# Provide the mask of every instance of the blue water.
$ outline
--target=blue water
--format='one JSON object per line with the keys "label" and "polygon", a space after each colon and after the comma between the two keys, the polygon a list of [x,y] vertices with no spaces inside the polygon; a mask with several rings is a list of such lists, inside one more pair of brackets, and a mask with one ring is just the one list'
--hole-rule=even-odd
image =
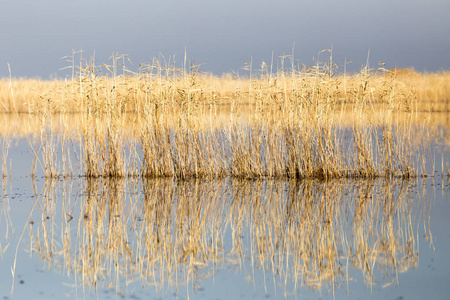
{"label": "blue water", "polygon": [[[12,144],[9,153],[12,168],[2,180],[3,191],[0,206],[0,297],[7,299],[123,299],[264,299],[447,299],[449,291],[450,263],[448,256],[450,252],[450,179],[438,171],[436,176],[411,180],[359,180],[307,181],[267,180],[244,181],[227,179],[217,180],[195,180],[178,182],[171,179],[146,181],[126,179],[112,181],[77,178],[46,180],[39,171],[34,179],[30,175],[31,151],[24,140]],[[93,264],[81,264],[82,251],[108,249],[112,247],[118,255],[90,261],[103,271],[91,278],[87,275]],[[358,250],[362,241],[367,244],[368,256],[375,255],[375,260],[368,260],[369,273],[358,261]],[[320,249],[335,251],[333,259],[335,274],[328,278],[325,271],[314,273],[314,266],[330,266],[329,254]],[[374,249],[379,249],[383,239],[393,241],[395,262],[383,252],[376,254]],[[181,252],[188,245],[198,246],[196,254],[181,256]],[[152,266],[147,263],[158,254],[165,253],[168,260],[158,262]],[[317,275],[323,276],[321,283],[307,280]],[[154,239],[145,244],[141,238],[146,234]],[[123,240],[121,244],[111,244],[115,237]],[[298,245],[308,246],[300,253]],[[155,249],[153,253],[146,246],[151,244]],[[368,274],[374,277],[368,281]]]}

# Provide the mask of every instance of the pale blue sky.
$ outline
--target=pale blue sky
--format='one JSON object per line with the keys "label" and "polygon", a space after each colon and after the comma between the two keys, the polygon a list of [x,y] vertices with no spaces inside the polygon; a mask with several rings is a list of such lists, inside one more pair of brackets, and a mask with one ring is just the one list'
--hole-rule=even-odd
{"label": "pale blue sky", "polygon": [[98,63],[104,63],[113,52],[128,54],[136,68],[141,62],[148,62],[160,53],[167,57],[176,53],[177,60],[182,63],[185,47],[189,58],[203,64],[201,70],[218,74],[241,68],[251,57],[256,67],[262,60],[270,61],[273,52],[275,57],[290,53],[295,42],[295,58],[307,65],[311,65],[318,52],[333,45],[335,62],[341,65],[345,58],[353,62],[349,69],[358,70],[365,62],[369,48],[371,64],[375,66],[379,60],[386,62],[388,67],[405,67],[412,66],[419,70],[435,71],[450,68],[450,0],[420,0],[416,1],[396,0],[363,1],[351,0],[334,1],[330,0],[305,1],[285,0],[237,0],[223,1],[201,0],[184,1],[176,0],[154,1],[82,0],[74,1],[52,0],[27,1],[17,0],[2,0],[0,6],[0,77],[9,76],[7,63],[10,63],[13,76],[39,77],[46,78],[53,74],[65,76],[58,70],[68,64],[59,58],[82,48],[88,57],[95,50]]}

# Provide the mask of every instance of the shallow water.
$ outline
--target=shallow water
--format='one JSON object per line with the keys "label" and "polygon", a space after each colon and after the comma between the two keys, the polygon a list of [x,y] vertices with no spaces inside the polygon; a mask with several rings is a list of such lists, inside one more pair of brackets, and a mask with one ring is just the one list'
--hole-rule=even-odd
{"label": "shallow water", "polygon": [[32,153],[26,142],[22,139],[12,143],[8,157],[8,176],[2,179],[3,194],[1,202],[0,231],[1,267],[0,296],[6,299],[47,298],[112,299],[122,298],[141,299],[258,299],[263,298],[334,299],[445,299],[449,293],[450,263],[450,220],[450,185],[447,175],[409,180],[353,180],[313,181],[260,180],[244,181],[231,179],[176,181],[171,179],[149,180],[126,179],[116,180],[77,178],[46,180],[38,170],[36,178],[29,176]]}

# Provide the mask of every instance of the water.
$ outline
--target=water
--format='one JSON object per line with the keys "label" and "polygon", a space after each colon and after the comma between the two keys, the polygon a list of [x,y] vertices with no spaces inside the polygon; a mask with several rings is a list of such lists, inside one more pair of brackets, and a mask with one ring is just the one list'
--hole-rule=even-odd
{"label": "water", "polygon": [[437,171],[436,176],[411,180],[335,180],[331,181],[241,180],[228,179],[176,181],[169,179],[148,180],[128,179],[115,180],[76,178],[46,180],[38,170],[36,178],[30,177],[31,151],[24,139],[12,143],[8,157],[12,167],[2,182],[3,188],[0,219],[0,297],[7,299],[66,299],[259,299],[263,298],[276,299],[444,299],[448,297],[450,272],[450,220],[449,178]]}

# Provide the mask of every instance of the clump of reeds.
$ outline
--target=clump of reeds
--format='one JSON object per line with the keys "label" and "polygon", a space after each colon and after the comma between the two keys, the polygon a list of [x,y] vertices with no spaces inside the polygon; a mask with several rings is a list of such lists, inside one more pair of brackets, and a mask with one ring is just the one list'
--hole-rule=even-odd
{"label": "clump of reeds", "polygon": [[[247,75],[219,78],[199,72],[197,65],[185,63],[178,68],[173,60],[155,59],[149,64],[142,64],[137,71],[128,70],[126,56],[112,56],[108,63],[98,66],[94,57],[75,63],[75,53],[69,57],[72,77],[60,82],[59,87],[29,101],[29,112],[42,116],[40,147],[42,151],[42,164],[47,176],[70,175],[68,161],[77,152],[79,168],[78,175],[90,177],[172,177],[180,179],[213,177],[278,178],[399,177],[409,178],[419,175],[418,163],[424,155],[412,139],[419,127],[415,126],[414,113],[420,105],[415,94],[393,72],[389,72],[382,66],[377,69],[362,68],[360,73],[351,75],[340,72],[330,53],[329,59],[307,68],[294,62],[293,57],[283,57],[279,69],[263,64],[259,70],[253,70],[251,63],[246,69]],[[60,151],[56,145],[51,122],[59,115]],[[68,123],[65,115],[76,112],[80,121]],[[64,160],[62,169],[54,157]]]}

